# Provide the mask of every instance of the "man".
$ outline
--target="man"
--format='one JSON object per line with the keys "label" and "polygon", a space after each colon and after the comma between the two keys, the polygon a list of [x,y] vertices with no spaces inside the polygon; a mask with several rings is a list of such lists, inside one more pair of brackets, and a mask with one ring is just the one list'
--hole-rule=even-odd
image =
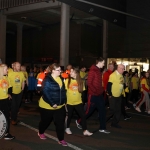
{"label": "man", "polygon": [[122,94],[124,90],[123,91],[124,86],[123,88],[124,83],[124,79],[122,74],[123,74],[125,68],[124,65],[120,64],[117,66],[117,70],[115,71],[110,75],[107,87],[108,96],[109,96],[110,111],[113,115],[112,124],[111,122],[111,127],[121,128],[122,127],[118,125],[119,119],[120,121],[121,113],[121,106],[122,98]]}
{"label": "man", "polygon": [[108,65],[108,69],[103,75],[103,81],[104,93],[105,103],[108,108],[109,106],[109,102],[108,97],[106,92],[107,90],[107,85],[109,78],[109,76],[113,73],[114,67],[115,66],[111,63],[109,64]]}
{"label": "man", "polygon": [[[102,73],[100,69],[103,68],[104,64],[104,59],[102,57],[98,57],[96,60],[96,65],[92,65],[88,73],[88,104],[86,112],[86,119],[91,115],[96,108],[98,108],[97,109],[99,113],[99,117],[100,125],[99,132],[100,132],[104,133],[109,134],[110,132],[106,130],[106,114],[105,105],[105,101],[103,97],[103,90],[104,92],[102,85]],[[77,121],[76,122],[78,129],[80,124],[79,124],[81,120]]]}
{"label": "man", "polygon": [[14,125],[18,124],[17,123],[17,116],[21,102],[22,98],[23,90],[24,90],[25,82],[24,83],[25,79],[24,74],[20,71],[21,65],[19,62],[15,62],[14,65],[14,71],[9,73],[8,76],[9,79],[12,86],[12,96],[11,111],[11,123]]}

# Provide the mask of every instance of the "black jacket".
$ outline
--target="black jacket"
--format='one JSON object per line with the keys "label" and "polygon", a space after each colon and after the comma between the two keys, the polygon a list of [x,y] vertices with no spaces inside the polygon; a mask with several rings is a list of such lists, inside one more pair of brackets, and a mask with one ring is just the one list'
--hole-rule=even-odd
{"label": "black jacket", "polygon": [[59,84],[55,81],[51,75],[52,74],[48,74],[44,79],[42,83],[42,95],[43,99],[46,103],[50,104],[51,107],[56,104],[59,105],[61,105],[65,103],[67,98],[66,97],[66,93],[65,86],[62,78],[62,87],[60,88]]}

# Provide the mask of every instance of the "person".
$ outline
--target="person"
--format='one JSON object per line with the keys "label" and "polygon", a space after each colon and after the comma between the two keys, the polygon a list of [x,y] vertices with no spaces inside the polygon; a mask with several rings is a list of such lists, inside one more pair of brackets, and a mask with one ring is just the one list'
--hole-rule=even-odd
{"label": "person", "polygon": [[23,97],[25,97],[25,103],[30,103],[30,102],[27,98],[28,84],[28,74],[26,70],[26,66],[21,65],[23,66],[21,66],[21,71],[24,75],[25,79],[25,84],[23,93]]}
{"label": "person", "polygon": [[56,131],[58,139],[58,143],[61,144],[63,145],[61,146],[67,146],[67,142],[64,139],[64,130],[65,116],[66,112],[65,111],[66,93],[65,85],[62,78],[60,77],[61,69],[59,65],[55,63],[50,66],[50,72],[52,73],[48,73],[45,77],[42,83],[42,87],[41,89],[42,93],[42,97],[40,98],[39,103],[40,110],[41,120],[39,124],[39,130],[38,135],[40,138],[41,139],[45,140],[46,138],[45,134],[44,133],[50,123],[52,123],[51,122],[53,118],[56,127]]}
{"label": "person", "polygon": [[[102,57],[98,57],[96,60],[96,64],[92,65],[88,73],[88,103],[86,113],[86,119],[91,115],[96,108],[98,108],[97,109],[99,113],[99,119],[100,123],[99,132],[105,133],[107,134],[111,133],[107,130],[106,129],[106,114],[105,105],[105,101],[103,97],[103,94],[104,90],[102,84],[102,73],[100,69],[103,68],[104,64],[104,59]],[[80,126],[81,119],[77,120],[79,121],[76,120],[77,127],[81,129],[81,124]]]}
{"label": "person", "polygon": [[126,71],[123,72],[124,82],[124,86],[125,96],[124,100],[126,101],[124,101],[125,109],[130,109],[128,101],[129,95],[129,84],[130,86],[129,73]]}
{"label": "person", "polygon": [[117,70],[112,73],[109,78],[107,87],[108,97],[109,97],[110,111],[111,115],[113,115],[111,126],[111,127],[120,128],[122,127],[119,125],[118,124],[122,113],[121,110],[122,94],[124,90],[123,89],[124,83],[124,79],[122,74],[123,74],[125,68],[124,65],[120,64],[117,66]]}
{"label": "person", "polygon": [[138,101],[139,89],[139,80],[140,82],[138,75],[138,74],[139,73],[135,72],[131,75],[133,75],[131,79],[131,88],[132,92],[131,90],[131,95],[129,103],[133,104],[137,102]]}
{"label": "person", "polygon": [[141,106],[145,101],[146,105],[146,110],[145,110],[149,115],[150,113],[150,98],[149,97],[150,89],[149,74],[147,71],[143,76],[142,80],[141,78],[141,84],[140,82],[141,88],[141,96],[140,100],[136,102],[135,109],[136,111],[141,112],[140,106],[141,108]]}
{"label": "person", "polygon": [[48,65],[44,71],[39,73],[38,75],[37,82],[37,90],[39,94],[42,86],[42,83],[45,77],[50,71],[50,69]]}
{"label": "person", "polygon": [[36,89],[36,80],[34,76],[34,72],[30,72],[28,78],[28,85],[27,98],[28,100],[28,94],[29,96],[29,102],[32,102],[33,100],[33,94]]}
{"label": "person", "polygon": [[72,65],[70,64],[68,65],[67,65],[66,69],[62,74],[61,72],[61,76],[64,80],[68,78],[69,78],[71,67],[72,69]]}
{"label": "person", "polygon": [[10,110],[9,106],[10,108],[9,102],[11,98],[11,88],[12,88],[7,76],[7,73],[8,69],[6,64],[1,64],[0,67],[0,109],[4,114],[6,118],[7,122],[7,129],[5,134],[4,137],[5,140],[11,140],[15,138],[15,137],[11,135],[9,131],[10,129]]}
{"label": "person", "polygon": [[72,114],[74,109],[75,109],[77,113],[78,113],[82,120],[83,135],[90,136],[94,133],[90,133],[87,129],[86,121],[85,116],[85,114],[82,102],[81,93],[82,93],[84,89],[85,90],[83,82],[80,76],[80,70],[77,68],[74,67],[71,69],[70,76],[69,78],[65,80],[65,85],[67,92],[67,103],[66,107],[68,111],[68,116],[66,122],[66,128],[65,132],[68,134],[72,134],[71,129],[70,131],[70,126]]}
{"label": "person", "polygon": [[82,93],[82,101],[85,108],[87,104],[87,83],[88,73],[86,71],[86,67],[85,66],[81,66],[80,71],[80,76],[83,82],[85,89]]}
{"label": "person", "polygon": [[23,73],[20,71],[21,65],[19,62],[15,62],[14,65],[14,71],[9,73],[8,72],[8,77],[10,81],[10,83],[12,86],[12,96],[11,111],[11,123],[12,125],[16,125],[17,123],[17,115],[19,111],[20,103],[21,105],[22,96],[25,84],[24,80],[25,81],[26,80]]}
{"label": "person", "polygon": [[109,102],[107,94],[107,85],[109,78],[110,74],[112,74],[114,70],[114,66],[111,62],[109,65],[108,63],[108,67],[107,71],[104,72],[103,77],[103,82],[104,92],[105,104],[108,108],[109,106]]}

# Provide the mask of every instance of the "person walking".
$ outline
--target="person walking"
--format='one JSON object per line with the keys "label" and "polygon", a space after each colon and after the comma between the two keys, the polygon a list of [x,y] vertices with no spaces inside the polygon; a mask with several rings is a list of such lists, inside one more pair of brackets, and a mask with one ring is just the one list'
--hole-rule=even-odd
{"label": "person walking", "polygon": [[4,136],[4,139],[7,140],[11,140],[15,138],[15,137],[11,135],[9,129],[10,131],[10,106],[9,102],[11,98],[11,88],[12,88],[7,76],[8,69],[6,64],[1,64],[0,67],[0,110],[2,111],[6,118],[7,122],[7,127],[6,132]]}
{"label": "person walking", "polygon": [[55,63],[50,66],[50,72],[52,73],[48,73],[45,77],[42,83],[42,87],[41,89],[42,93],[42,97],[40,98],[39,103],[40,110],[41,120],[39,124],[39,130],[38,135],[40,138],[41,139],[45,140],[46,138],[45,134],[44,133],[47,128],[53,119],[56,129],[57,136],[58,138],[58,143],[61,144],[63,145],[61,146],[67,146],[67,142],[64,139],[64,130],[65,116],[66,112],[65,111],[66,93],[65,85],[62,78],[60,77],[61,69],[59,65]]}
{"label": "person walking", "polygon": [[72,134],[71,129],[70,131],[70,126],[72,114],[74,110],[75,109],[77,113],[78,113],[82,120],[83,135],[90,136],[94,133],[90,133],[87,129],[86,121],[85,116],[84,108],[83,107],[81,94],[85,88],[82,80],[80,76],[80,70],[77,68],[75,68],[73,67],[70,72],[70,76],[69,78],[65,80],[65,84],[67,92],[67,103],[66,107],[68,112],[68,116],[66,122],[66,128],[65,132],[68,134]]}
{"label": "person walking", "polygon": [[149,99],[150,87],[149,74],[147,71],[143,76],[142,80],[141,78],[141,84],[140,82],[141,88],[141,96],[140,100],[136,102],[135,109],[136,111],[141,112],[140,106],[141,108],[141,106],[145,101],[146,105],[146,110],[145,110],[149,115],[150,113],[150,97]]}
{"label": "person walking", "polygon": [[113,115],[111,126],[112,127],[120,128],[122,127],[118,125],[121,115],[121,113],[122,115],[121,110],[122,94],[124,90],[123,87],[124,89],[124,79],[122,74],[123,74],[125,68],[124,65],[120,64],[117,66],[117,70],[112,73],[109,77],[107,88],[108,95],[109,97],[110,111],[111,115]]}
{"label": "person walking", "polygon": [[11,123],[12,125],[16,125],[17,123],[17,115],[19,111],[20,106],[22,98],[23,91],[24,89],[25,83],[24,81],[26,80],[23,73],[20,71],[21,65],[19,62],[15,62],[14,65],[14,71],[9,73],[8,72],[8,77],[10,81],[10,83],[12,86],[12,96],[11,111]]}
{"label": "person walking", "polygon": [[[98,57],[96,60],[96,64],[92,65],[88,73],[88,103],[86,113],[86,119],[91,115],[96,108],[98,108],[97,109],[99,113],[99,119],[100,123],[99,132],[105,133],[107,134],[111,133],[107,130],[106,129],[106,114],[105,105],[105,101],[103,97],[103,94],[104,90],[102,84],[102,73],[100,69],[103,68],[104,64],[104,59],[102,57]],[[77,121],[76,120],[77,127],[80,128],[81,128],[80,125],[81,119]]]}

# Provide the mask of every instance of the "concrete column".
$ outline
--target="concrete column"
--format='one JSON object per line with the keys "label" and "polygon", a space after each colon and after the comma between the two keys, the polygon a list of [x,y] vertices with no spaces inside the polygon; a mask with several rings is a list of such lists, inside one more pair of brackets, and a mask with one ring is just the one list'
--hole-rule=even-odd
{"label": "concrete column", "polygon": [[6,60],[6,20],[7,18],[4,14],[3,16],[3,11],[1,11],[0,14],[0,58],[2,62],[3,63],[7,63],[5,62]]}
{"label": "concrete column", "polygon": [[23,25],[18,23],[17,26],[17,53],[16,60],[21,63],[22,63],[22,31]]}
{"label": "concrete column", "polygon": [[103,20],[103,57],[105,60],[105,65],[107,68],[107,64],[108,50],[108,22],[105,20]]}
{"label": "concrete column", "polygon": [[69,63],[69,27],[70,21],[69,23],[70,10],[70,6],[66,4],[62,3],[61,8],[61,22],[60,37],[60,65],[66,67]]}

